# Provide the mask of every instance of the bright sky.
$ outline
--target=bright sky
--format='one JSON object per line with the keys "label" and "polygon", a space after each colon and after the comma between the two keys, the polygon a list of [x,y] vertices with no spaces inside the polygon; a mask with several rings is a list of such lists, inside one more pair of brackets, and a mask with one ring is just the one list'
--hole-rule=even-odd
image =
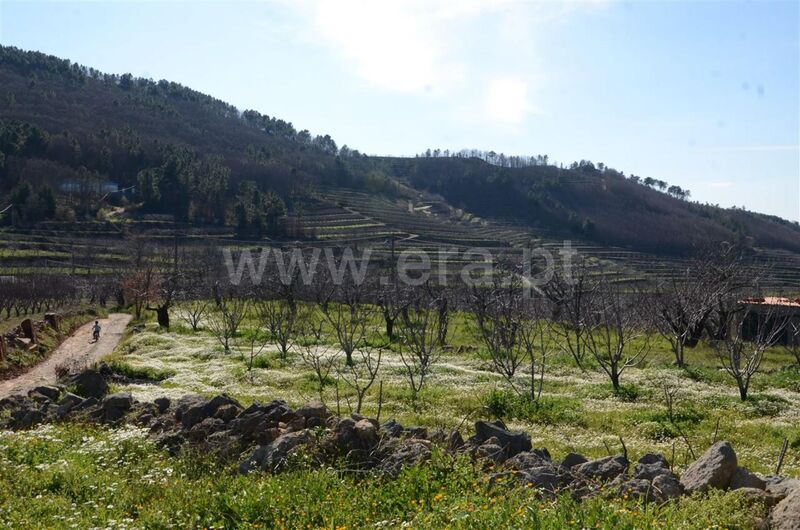
{"label": "bright sky", "polygon": [[413,155],[428,148],[476,148],[514,154],[548,154],[551,160],[567,163],[584,158],[642,176],[649,176],[690,189],[694,199],[800,219],[800,4],[796,1],[608,1],[534,2],[491,0],[410,0],[403,2],[332,0],[219,1],[55,2],[0,0],[0,43],[46,52],[109,72],[173,80],[232,103],[293,122],[298,129],[331,134],[337,142],[373,154]]}

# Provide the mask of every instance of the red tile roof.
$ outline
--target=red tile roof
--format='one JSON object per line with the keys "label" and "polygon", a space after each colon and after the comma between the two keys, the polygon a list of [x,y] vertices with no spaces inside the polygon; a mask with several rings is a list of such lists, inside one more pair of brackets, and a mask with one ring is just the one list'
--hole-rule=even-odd
{"label": "red tile roof", "polygon": [[741,301],[741,303],[751,305],[763,305],[776,306],[800,308],[800,298],[792,298],[768,296],[768,297],[749,298]]}

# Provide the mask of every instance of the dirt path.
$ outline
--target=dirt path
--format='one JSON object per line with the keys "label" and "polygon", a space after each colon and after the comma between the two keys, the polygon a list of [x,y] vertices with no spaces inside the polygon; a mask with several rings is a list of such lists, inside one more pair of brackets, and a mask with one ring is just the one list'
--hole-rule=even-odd
{"label": "dirt path", "polygon": [[100,340],[96,343],[92,341],[92,330],[93,322],[88,323],[77,330],[60,345],[48,358],[25,373],[15,378],[0,382],[0,398],[15,394],[25,393],[36,386],[55,383],[56,379],[55,369],[57,365],[68,364],[92,364],[112,352],[120,340],[125,329],[132,316],[127,314],[115,313],[106,318],[99,321],[102,329]]}

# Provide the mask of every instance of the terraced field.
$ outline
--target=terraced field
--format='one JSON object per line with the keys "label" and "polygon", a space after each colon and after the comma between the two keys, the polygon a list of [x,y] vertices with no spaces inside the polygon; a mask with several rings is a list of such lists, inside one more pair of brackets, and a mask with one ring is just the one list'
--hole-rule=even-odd
{"label": "terraced field", "polygon": [[[315,197],[303,200],[289,215],[286,222],[289,241],[273,242],[282,245],[310,245],[371,247],[373,259],[385,263],[401,252],[425,252],[430,259],[432,273],[449,276],[458,273],[464,264],[480,261],[476,254],[466,254],[467,250],[481,249],[491,253],[492,259],[519,261],[524,249],[546,249],[557,259],[564,241],[535,231],[510,220],[499,221],[482,219],[449,205],[442,200],[410,191],[402,198],[392,198],[341,188],[322,188]],[[43,270],[78,274],[99,273],[112,270],[125,263],[132,251],[131,240],[138,237],[170,249],[177,243],[183,249],[213,244],[241,249],[262,247],[264,242],[236,240],[234,228],[218,226],[194,226],[175,222],[166,216],[127,217],[123,215],[100,221],[42,223],[34,228],[0,228],[0,274],[23,274]],[[665,256],[572,240],[569,245],[581,255],[602,267],[603,273],[618,281],[635,281],[650,278],[669,278],[684,266],[681,258]],[[790,292],[800,292],[800,255],[775,249],[753,249],[752,261],[769,268],[768,288]]]}

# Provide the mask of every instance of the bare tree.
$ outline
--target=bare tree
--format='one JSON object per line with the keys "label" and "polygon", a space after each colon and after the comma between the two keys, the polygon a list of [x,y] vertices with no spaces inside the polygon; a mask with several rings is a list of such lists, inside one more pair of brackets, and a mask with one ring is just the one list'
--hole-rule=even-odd
{"label": "bare tree", "polygon": [[303,342],[296,348],[304,364],[312,370],[315,374],[320,401],[324,402],[324,388],[329,379],[339,357],[340,351],[336,348],[325,345],[312,342]]}
{"label": "bare tree", "polygon": [[262,354],[269,343],[269,336],[260,330],[256,329],[247,334],[247,335],[236,340],[236,347],[247,364],[247,371],[250,375],[251,383],[253,383],[253,369],[255,364],[255,360]]}
{"label": "bare tree", "polygon": [[236,336],[237,332],[247,313],[249,306],[249,301],[241,296],[232,295],[221,297],[218,309],[209,313],[207,320],[209,328],[223,347],[226,354],[230,351],[230,341]]}
{"label": "bare tree", "polygon": [[353,353],[365,345],[369,321],[372,314],[371,307],[364,303],[362,290],[363,286],[350,282],[346,282],[338,287],[336,291],[338,298],[335,303],[328,303],[321,308],[330,326],[338,344],[346,355],[346,365],[353,366]]}
{"label": "bare tree", "polygon": [[270,336],[278,346],[280,358],[285,361],[299,336],[305,317],[304,306],[296,302],[292,303],[285,299],[274,299],[270,300],[261,300],[256,303],[256,311],[260,324],[268,331]]}
{"label": "bare tree", "polygon": [[620,377],[627,368],[641,362],[650,351],[650,339],[646,329],[645,320],[641,316],[640,294],[633,292],[625,293],[619,285],[607,285],[598,291],[596,308],[583,335],[583,339],[586,350],[590,352],[601,368],[609,377],[616,393],[620,390]]}
{"label": "bare tree", "polygon": [[800,366],[800,322],[792,321],[787,322],[787,337],[786,348],[788,352],[792,354],[795,358],[798,366]]}
{"label": "bare tree", "polygon": [[656,286],[647,306],[650,310],[654,326],[661,335],[670,342],[676,365],[680,367],[686,366],[685,349],[695,347],[699,341],[710,316],[717,306],[719,298],[727,293],[729,286],[729,275],[721,275],[703,258],[691,262],[678,274],[668,279],[661,280]]}
{"label": "bare tree", "polygon": [[436,297],[432,297],[432,291],[426,289],[419,292],[417,297],[400,313],[402,317],[400,357],[406,370],[406,374],[412,394],[412,399],[415,403],[419,393],[422,389],[433,366],[440,358],[446,339],[447,329],[446,325],[447,321],[442,319],[440,311],[442,303],[439,299],[443,292],[439,292]]}
{"label": "bare tree", "polygon": [[210,302],[205,299],[194,299],[181,302],[177,307],[177,311],[179,318],[185,322],[196,332],[198,330],[203,319],[210,310]]}
{"label": "bare tree", "polygon": [[742,401],[746,401],[752,377],[759,371],[766,350],[777,343],[787,324],[787,316],[774,306],[763,303],[750,304],[745,302],[739,311],[730,312],[729,328],[722,339],[711,340],[711,343],[724,369],[735,381]]}
{"label": "bare tree", "polygon": [[[477,334],[484,345],[494,370],[504,378],[515,392],[525,395],[535,401],[541,396],[546,356],[552,344],[553,334],[553,325],[547,318],[549,309],[544,299],[525,299],[522,292],[523,286],[519,276],[512,274],[501,277],[497,277],[491,287],[474,287],[471,293],[471,304],[476,324]],[[516,378],[518,371],[524,367],[528,368],[529,382],[527,389],[520,385]]]}
{"label": "bare tree", "polygon": [[359,358],[356,362],[346,363],[338,372],[341,378],[356,394],[357,404],[355,412],[360,413],[362,408],[364,399],[368,391],[374,383],[378,375],[383,353],[383,349],[370,347],[365,345],[356,350],[358,354]]}
{"label": "bare tree", "polygon": [[585,259],[580,259],[568,269],[558,268],[554,271],[552,279],[542,286],[543,293],[554,305],[554,316],[559,325],[553,327],[553,331],[561,336],[563,346],[572,356],[578,367],[583,368],[583,361],[586,354],[586,341],[584,336],[587,326],[588,317],[592,313],[596,295],[600,286],[593,269]]}

